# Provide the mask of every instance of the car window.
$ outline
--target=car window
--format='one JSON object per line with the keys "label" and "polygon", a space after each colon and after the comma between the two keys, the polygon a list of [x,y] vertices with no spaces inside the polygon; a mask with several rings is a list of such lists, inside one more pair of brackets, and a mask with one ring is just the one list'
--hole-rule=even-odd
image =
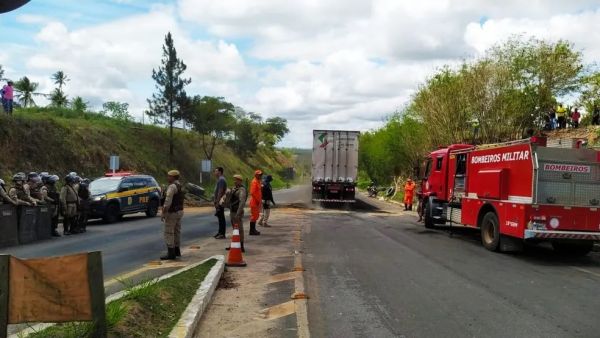
{"label": "car window", "polygon": [[132,189],[134,185],[132,180],[130,179],[126,179],[125,181],[124,179],[119,187],[120,190],[125,191],[130,190]]}
{"label": "car window", "polygon": [[100,178],[91,182],[90,187],[90,191],[92,195],[103,194],[117,190],[121,181],[121,180],[110,178]]}
{"label": "car window", "polygon": [[150,177],[149,179],[148,177],[148,186],[151,187],[157,187],[159,186],[157,182],[154,178]]}
{"label": "car window", "polygon": [[136,178],[132,179],[133,186],[135,189],[142,188],[146,187],[146,179],[144,178]]}
{"label": "car window", "polygon": [[426,165],[424,177],[426,179],[428,178],[431,172],[432,163],[432,159],[430,158],[428,158]]}

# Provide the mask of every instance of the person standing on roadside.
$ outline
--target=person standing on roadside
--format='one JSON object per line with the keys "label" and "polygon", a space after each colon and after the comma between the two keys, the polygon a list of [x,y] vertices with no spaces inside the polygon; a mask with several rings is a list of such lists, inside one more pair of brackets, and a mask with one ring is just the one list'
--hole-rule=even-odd
{"label": "person standing on roadside", "polygon": [[249,235],[255,236],[256,235],[260,235],[260,232],[256,230],[256,223],[259,219],[261,206],[262,202],[262,187],[261,182],[263,174],[261,170],[256,170],[255,173],[254,178],[251,183],[250,192],[250,205],[251,213],[250,224],[250,228]]}
{"label": "person standing on roadside", "polygon": [[414,191],[416,187],[416,185],[414,181],[410,178],[409,177],[404,187],[404,201],[405,211],[412,211],[412,208],[414,196]]}
{"label": "person standing on roadside", "polygon": [[181,256],[180,247],[180,243],[181,221],[183,217],[184,201],[185,194],[183,192],[181,183],[179,182],[180,174],[178,170],[172,170],[168,172],[167,182],[168,180],[168,186],[166,192],[161,215],[161,219],[164,223],[164,236],[167,247],[167,255],[160,257],[161,260],[173,260]]}
{"label": "person standing on roadside", "polygon": [[572,124],[573,128],[578,128],[581,115],[577,108],[575,108],[571,116]]}
{"label": "person standing on roadside", "polygon": [[[243,185],[243,178],[240,174],[233,175],[234,181],[234,187],[231,192],[230,203],[230,220],[232,225],[238,225],[240,236],[241,250],[245,253],[244,244],[244,230],[243,225],[244,207],[246,203],[247,197],[247,193],[246,189]],[[229,247],[225,249],[229,251]]]}
{"label": "person standing on roadside", "polygon": [[57,190],[56,184],[59,180],[59,177],[56,175],[52,175],[47,177],[45,181],[45,190],[47,191],[47,195],[52,201],[50,204],[52,208],[52,222],[51,220],[52,228],[52,235],[55,237],[61,237],[57,230],[59,221],[59,218],[60,196]]}
{"label": "person standing on roadside", "polygon": [[0,179],[0,204],[11,204],[16,206],[18,205],[17,201],[12,199],[8,194],[5,187],[5,181],[2,179]]}
{"label": "person standing on roadside", "polygon": [[215,187],[214,196],[215,215],[218,219],[219,228],[217,233],[213,238],[220,239],[225,239],[226,230],[225,207],[220,203],[227,190],[227,183],[223,175],[225,170],[221,167],[217,167],[214,172],[217,182]]}
{"label": "person standing on roadside", "polygon": [[266,175],[262,187],[262,212],[261,217],[258,223],[265,227],[270,227],[268,221],[270,217],[271,209],[271,204],[275,207],[275,201],[274,203],[272,188],[271,183],[273,179],[271,175]]}
{"label": "person standing on roadside", "polygon": [[75,178],[68,174],[65,178],[65,184],[62,188],[60,194],[60,203],[62,211],[63,219],[63,234],[67,236],[72,234],[72,231],[74,231],[76,226],[77,216],[77,212],[79,201],[78,195],[75,186]]}

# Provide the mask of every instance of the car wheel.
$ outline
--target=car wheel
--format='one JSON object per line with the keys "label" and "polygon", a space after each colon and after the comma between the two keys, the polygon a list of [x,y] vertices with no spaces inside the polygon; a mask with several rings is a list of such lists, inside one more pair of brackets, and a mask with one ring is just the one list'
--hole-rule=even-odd
{"label": "car wheel", "polygon": [[498,251],[500,242],[500,238],[499,223],[497,215],[493,212],[490,211],[484,215],[480,228],[481,230],[481,238],[483,246],[487,249],[491,251]]}
{"label": "car wheel", "polygon": [[156,217],[158,213],[159,205],[158,201],[155,199],[151,200],[150,200],[147,207],[146,214],[147,217]]}
{"label": "car wheel", "polygon": [[106,223],[114,223],[118,221],[121,217],[119,207],[116,203],[112,203],[107,206],[104,217],[103,218]]}

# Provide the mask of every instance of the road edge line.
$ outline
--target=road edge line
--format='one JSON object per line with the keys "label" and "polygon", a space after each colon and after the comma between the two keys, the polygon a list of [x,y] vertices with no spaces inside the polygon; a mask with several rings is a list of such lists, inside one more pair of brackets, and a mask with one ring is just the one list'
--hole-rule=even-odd
{"label": "road edge line", "polygon": [[[295,253],[294,265],[295,269],[298,268],[302,269],[295,279],[294,294],[291,298],[294,298],[297,326],[298,338],[310,338],[310,333],[308,315],[308,300],[305,293],[304,273],[303,269],[302,260],[301,242],[297,244],[297,248],[294,253]],[[295,296],[303,295],[300,297],[295,297]]]}

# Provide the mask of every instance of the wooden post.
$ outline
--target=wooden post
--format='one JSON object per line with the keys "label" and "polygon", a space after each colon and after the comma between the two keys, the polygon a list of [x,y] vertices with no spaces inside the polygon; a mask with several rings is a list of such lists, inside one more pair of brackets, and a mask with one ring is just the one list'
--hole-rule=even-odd
{"label": "wooden post", "polygon": [[0,338],[6,338],[8,333],[7,334],[8,327],[8,323],[9,289],[9,273],[10,255],[0,255]]}
{"label": "wooden post", "polygon": [[92,315],[94,323],[94,328],[91,337],[94,338],[106,338],[107,336],[106,316],[105,309],[105,299],[103,275],[103,270],[101,252],[97,251],[88,254],[88,260],[87,267],[89,286],[91,299]]}

